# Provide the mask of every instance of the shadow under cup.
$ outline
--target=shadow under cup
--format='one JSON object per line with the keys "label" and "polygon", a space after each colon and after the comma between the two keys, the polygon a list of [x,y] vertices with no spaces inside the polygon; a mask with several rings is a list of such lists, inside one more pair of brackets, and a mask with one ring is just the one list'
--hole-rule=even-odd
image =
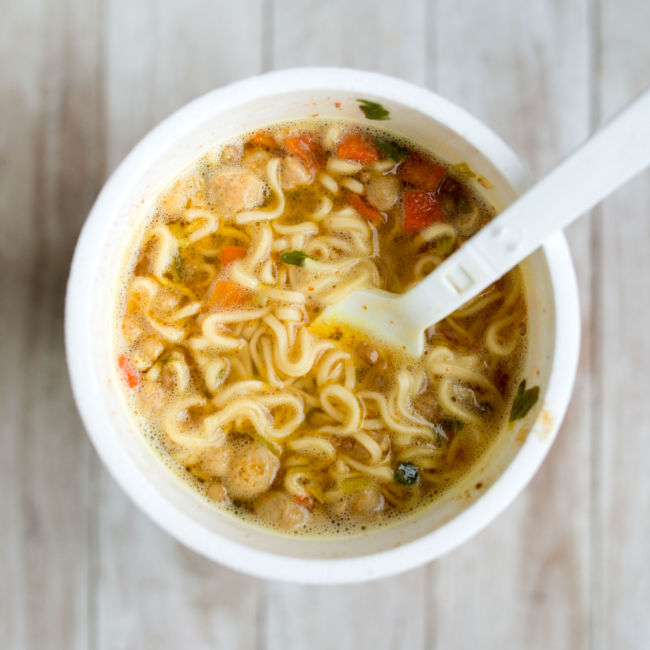
{"label": "shadow under cup", "polygon": [[567,406],[576,369],[579,339],[579,316],[574,272],[564,237],[558,233],[522,264],[529,310],[529,348],[523,376],[541,387],[537,409],[522,422],[506,428],[466,476],[428,508],[390,525],[352,537],[313,538],[284,536],[246,523],[213,507],[166,467],[129,417],[118,386],[113,353],[113,327],[122,264],[138,225],[145,218],[158,192],[191,163],[217,144],[270,123],[320,116],[366,122],[356,99],[360,97],[380,102],[390,113],[390,120],[369,123],[397,133],[429,149],[452,164],[462,162],[491,182],[490,190],[474,182],[474,189],[500,212],[531,184],[526,171],[511,151],[483,125],[457,107],[427,90],[390,77],[355,70],[306,68],[272,73],[224,87],[193,101],[159,125],[140,142],[110,178],[93,207],[77,245],[68,286],[66,305],[66,348],[74,395],[89,436],[107,467],[128,495],[164,529],[197,552],[228,566],[261,577],[311,583],[355,582],[394,574],[438,557],[478,532],[513,500],[537,470],[553,441]]}

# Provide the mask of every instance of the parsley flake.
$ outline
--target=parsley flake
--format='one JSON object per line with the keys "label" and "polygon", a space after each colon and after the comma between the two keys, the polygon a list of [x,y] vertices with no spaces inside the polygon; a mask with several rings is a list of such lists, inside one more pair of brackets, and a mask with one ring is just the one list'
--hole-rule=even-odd
{"label": "parsley flake", "polygon": [[383,120],[390,119],[389,112],[381,104],[364,99],[358,98],[357,100],[359,103],[361,109],[367,119],[376,120]]}
{"label": "parsley flake", "polygon": [[526,380],[523,380],[519,386],[517,394],[514,399],[510,415],[510,422],[520,419],[526,416],[533,406],[537,403],[539,396],[539,385],[529,389],[526,389]]}
{"label": "parsley flake", "polygon": [[394,473],[395,482],[405,485],[413,485],[419,480],[419,468],[409,461],[405,463],[399,463]]}
{"label": "parsley flake", "polygon": [[281,254],[280,258],[282,262],[300,267],[303,267],[305,259],[316,259],[303,251],[297,250],[291,250],[293,251],[288,251]]}
{"label": "parsley flake", "polygon": [[408,156],[408,150],[395,142],[387,139],[377,137],[375,140],[376,148],[387,157],[397,163],[399,162]]}

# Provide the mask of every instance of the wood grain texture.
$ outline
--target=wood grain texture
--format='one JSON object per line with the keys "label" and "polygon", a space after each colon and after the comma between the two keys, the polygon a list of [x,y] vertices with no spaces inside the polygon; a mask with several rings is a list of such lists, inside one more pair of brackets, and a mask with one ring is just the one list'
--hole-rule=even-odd
{"label": "wood grain texture", "polygon": [[0,413],[0,646],[1,650],[174,648],[337,649],[588,648],[592,650],[650,648],[649,490],[650,392],[650,267],[645,251],[649,238],[650,175],[634,180],[597,209],[595,219],[574,224],[568,233],[580,285],[583,337],[578,380],[569,413],[547,461],[524,494],[484,532],[452,554],[403,576],[350,587],[302,587],[247,578],[207,561],[175,542],[138,511],[108,476],[86,440],[72,402],[65,369],[62,336],[62,308],[68,265],[78,231],[106,175],[155,123],[193,97],[229,81],[268,69],[304,65],[344,65],[380,71],[427,85],[463,105],[497,131],[538,175],[552,166],[596,126],[650,84],[650,5],[643,0],[533,0],[527,3],[436,0],[393,2],[326,0],[139,0],[6,0],[0,25],[0,242]]}
{"label": "wood grain texture", "polygon": [[[159,650],[183,647],[201,650],[211,648],[247,649],[256,647],[257,581],[216,565],[181,546],[142,515],[113,482],[105,471],[101,471],[96,489],[99,508],[95,521],[95,574],[92,579],[96,649],[107,650],[154,647]],[[194,97],[230,81],[261,71],[261,3],[256,0],[234,3],[199,1],[177,3],[109,1],[107,7],[105,46],[107,114],[107,162],[112,169],[145,132],[171,112]]]}
{"label": "wood grain texture", "polygon": [[[431,587],[434,593],[431,637],[437,647],[468,647],[583,648],[589,644],[590,466],[590,351],[588,335],[583,345],[580,371],[569,414],[547,461],[524,494],[483,533],[451,555],[431,565]],[[587,2],[555,3],[466,2],[461,5],[443,0],[438,5],[437,91],[465,106],[497,131],[535,172],[547,169],[587,136],[589,127],[589,28]],[[590,222],[582,221],[572,227],[570,236],[579,273],[585,334],[592,316],[589,298],[591,273]]]}
{"label": "wood grain texture", "polygon": [[99,3],[45,2],[3,4],[2,29],[3,69],[0,77],[3,121],[1,190],[2,204],[1,241],[2,362],[0,380],[2,459],[1,553],[0,647],[14,649],[45,647],[86,648],[88,640],[88,503],[87,491],[89,447],[72,402],[64,361],[62,321],[65,284],[76,235],[101,184],[101,82],[97,47],[100,26]]}
{"label": "wood grain texture", "polygon": [[[596,543],[593,570],[599,597],[598,607],[594,617],[594,646],[600,648],[650,648],[650,492],[647,478],[650,453],[650,341],[648,337],[650,318],[650,265],[647,251],[650,238],[650,173],[646,172],[607,199],[599,211],[600,236],[595,242],[596,262],[602,269],[599,301],[602,317],[595,334],[595,344],[601,356],[597,388],[597,426],[595,432],[600,438],[597,473],[599,480],[595,486],[598,518],[594,530]],[[646,36],[650,23],[650,4],[627,0],[619,3],[602,3],[598,17],[600,44],[596,70],[598,85],[597,103],[599,120],[606,120],[650,85],[650,42]]]}
{"label": "wood grain texture", "polygon": [[344,66],[376,71],[401,77],[417,83],[424,83],[426,79],[426,66],[425,55],[427,4],[424,0],[410,0],[379,3],[372,0],[358,0],[354,2],[310,0],[278,0],[272,5],[274,9],[271,15],[271,65],[276,68],[298,67],[312,65]]}

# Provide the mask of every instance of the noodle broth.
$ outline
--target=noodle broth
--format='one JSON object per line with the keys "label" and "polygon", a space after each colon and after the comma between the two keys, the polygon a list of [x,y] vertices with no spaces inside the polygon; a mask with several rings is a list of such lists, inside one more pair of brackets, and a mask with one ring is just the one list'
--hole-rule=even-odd
{"label": "noodle broth", "polygon": [[311,325],[323,309],[356,289],[371,287],[402,293],[432,270],[493,216],[469,187],[463,166],[452,168],[415,145],[383,131],[341,121],[311,120],[252,132],[203,157],[161,194],[125,263],[116,337],[116,362],[130,411],[167,463],[209,501],[248,520],[290,533],[329,535],[383,525],[429,504],[463,476],[508,421],[526,348],[526,311],[520,270],[514,270],[429,332],[423,357],[415,361],[349,330],[320,331]]}

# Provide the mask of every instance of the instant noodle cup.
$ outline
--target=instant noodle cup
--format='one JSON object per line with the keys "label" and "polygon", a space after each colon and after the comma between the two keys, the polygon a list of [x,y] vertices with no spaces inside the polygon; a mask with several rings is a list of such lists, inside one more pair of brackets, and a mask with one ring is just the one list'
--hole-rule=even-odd
{"label": "instant noodle cup", "polygon": [[[311,583],[355,582],[395,574],[436,558],[471,537],[500,513],[526,485],[550,448],[568,403],[576,369],[579,340],[579,316],[575,278],[565,238],[558,233],[521,265],[528,308],[528,347],[522,374],[539,386],[539,398],[526,418],[508,423],[472,467],[431,505],[385,526],[356,530],[354,535],[290,536],[250,524],[216,508],[167,467],[139,429],[120,396],[114,346],[115,306],[120,296],[125,253],[161,191],[192,163],[222,143],[270,124],[318,118],[345,119],[386,129],[419,145],[464,171],[477,195],[500,212],[532,183],[527,173],[512,152],[482,124],[443,98],[403,81],[368,72],[325,68],[280,71],[245,80],[212,92],[188,104],[151,131],[124,160],[103,188],[83,228],[73,260],[66,303],[66,348],[74,395],[88,434],[106,466],[130,497],[156,522],[185,545],[218,562],[260,577]],[[138,383],[125,358],[117,362],[130,385]]]}

